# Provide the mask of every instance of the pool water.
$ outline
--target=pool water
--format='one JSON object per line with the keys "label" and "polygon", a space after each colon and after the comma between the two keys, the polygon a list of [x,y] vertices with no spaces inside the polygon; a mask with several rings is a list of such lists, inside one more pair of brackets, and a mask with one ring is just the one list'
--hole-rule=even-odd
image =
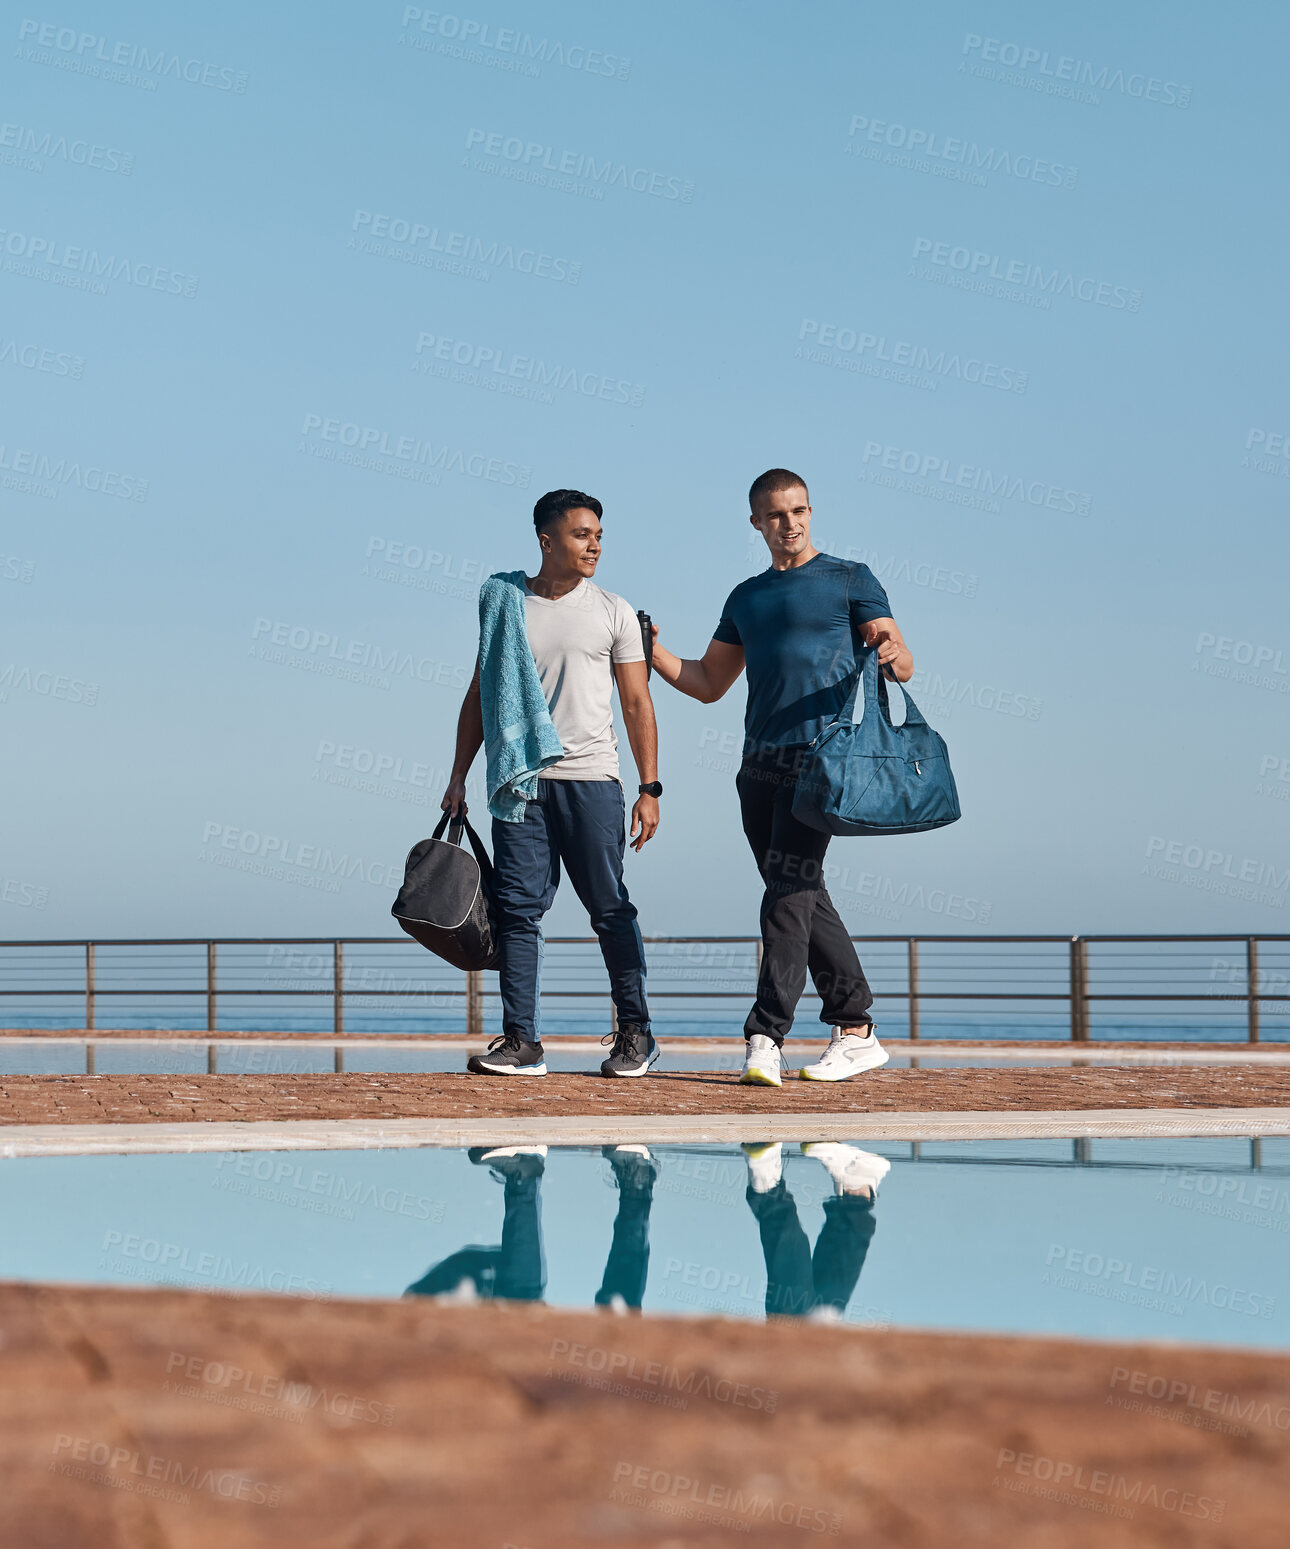
{"label": "pool water", "polygon": [[658,1314],[810,1317],[854,1327],[903,1326],[1174,1340],[1290,1348],[1290,1139],[1124,1140],[761,1146],[756,1144],[299,1152],[6,1159],[0,1166],[0,1206],[7,1224],[0,1276],[10,1280],[184,1286],[224,1291],[274,1291],[307,1296],[497,1298]]}

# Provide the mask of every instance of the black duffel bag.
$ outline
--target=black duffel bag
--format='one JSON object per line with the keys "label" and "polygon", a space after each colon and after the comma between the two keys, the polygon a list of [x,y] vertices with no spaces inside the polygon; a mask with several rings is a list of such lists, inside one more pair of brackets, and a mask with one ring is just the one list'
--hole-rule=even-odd
{"label": "black duffel bag", "polygon": [[[498,963],[493,894],[493,867],[486,850],[465,816],[451,818],[446,811],[431,837],[412,847],[406,862],[404,883],[390,911],[403,929],[418,942],[460,970],[473,971],[495,968]],[[472,854],[460,845],[463,829],[470,842]]]}

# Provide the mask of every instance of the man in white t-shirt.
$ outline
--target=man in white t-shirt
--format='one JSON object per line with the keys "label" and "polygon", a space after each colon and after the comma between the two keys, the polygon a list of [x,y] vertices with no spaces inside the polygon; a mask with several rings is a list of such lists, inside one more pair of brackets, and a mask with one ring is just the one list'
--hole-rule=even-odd
{"label": "man in white t-shirt", "polygon": [[[504,1031],[485,1054],[471,1057],[467,1069],[479,1074],[546,1074],[540,1035],[539,988],[543,941],[541,920],[553,903],[563,864],[597,935],[609,975],[618,1028],[612,1051],[600,1067],[605,1076],[635,1076],[647,1073],[655,1052],[644,988],[645,962],[637,915],[622,880],[627,816],[613,725],[612,692],[616,685],[640,784],[631,815],[632,848],[639,852],[659,825],[656,726],[639,623],[629,604],[592,581],[601,554],[601,502],[577,490],[556,490],[540,497],[533,514],[543,560],[536,576],[526,578],[525,629],[543,692],[565,755],[538,776],[538,793],[518,823],[494,819],[492,828]],[[466,812],[465,780],[483,739],[478,663],[460,712],[453,772],[441,805],[445,811]]]}

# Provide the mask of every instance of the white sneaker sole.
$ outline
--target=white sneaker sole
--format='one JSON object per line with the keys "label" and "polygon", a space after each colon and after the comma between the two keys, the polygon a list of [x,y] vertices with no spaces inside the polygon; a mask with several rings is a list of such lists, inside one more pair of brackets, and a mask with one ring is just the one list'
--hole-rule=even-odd
{"label": "white sneaker sole", "polygon": [[648,1060],[637,1068],[628,1070],[606,1071],[602,1069],[600,1074],[610,1079],[625,1078],[635,1078],[647,1075],[651,1067],[652,1061]]}
{"label": "white sneaker sole", "polygon": [[880,1048],[852,1062],[845,1068],[839,1067],[836,1072],[823,1070],[820,1065],[802,1067],[799,1074],[801,1080],[835,1082],[849,1079],[853,1076],[878,1068],[888,1062],[890,1057],[887,1050]]}
{"label": "white sneaker sole", "polygon": [[476,1073],[480,1072],[492,1075],[511,1076],[545,1076],[548,1072],[544,1062],[538,1064],[520,1067],[511,1065],[489,1065],[481,1059]]}
{"label": "white sneaker sole", "polygon": [[739,1084],[744,1084],[779,1087],[783,1084],[779,1073],[771,1073],[759,1068],[745,1069],[741,1074]]}

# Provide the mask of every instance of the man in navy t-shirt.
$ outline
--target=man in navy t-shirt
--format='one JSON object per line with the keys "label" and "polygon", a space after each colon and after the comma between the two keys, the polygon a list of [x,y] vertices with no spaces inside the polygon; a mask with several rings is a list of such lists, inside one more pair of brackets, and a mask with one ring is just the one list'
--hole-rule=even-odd
{"label": "man in navy t-shirt", "polygon": [[744,829],[766,887],[760,909],[763,950],[756,1002],[745,1023],[747,1051],[741,1082],[780,1085],[781,1048],[809,973],[823,1002],[821,1019],[833,1032],[825,1055],[800,1071],[805,1079],[840,1080],[887,1062],[868,1013],[873,999],[848,931],[823,885],[822,866],[830,836],[800,824],[792,814],[793,795],[804,750],[843,708],[856,672],[856,643],[876,647],[885,672],[903,682],[913,677],[913,659],[891,614],[886,593],[867,566],[825,555],[811,546],[809,496],[804,480],[783,468],[763,473],[750,488],[750,520],[768,546],[771,568],[742,582],[730,595],[703,659],[682,660],[656,642],[652,663],[661,677],[703,704],[722,698],[746,666],[748,683],[744,754],[737,780]]}

